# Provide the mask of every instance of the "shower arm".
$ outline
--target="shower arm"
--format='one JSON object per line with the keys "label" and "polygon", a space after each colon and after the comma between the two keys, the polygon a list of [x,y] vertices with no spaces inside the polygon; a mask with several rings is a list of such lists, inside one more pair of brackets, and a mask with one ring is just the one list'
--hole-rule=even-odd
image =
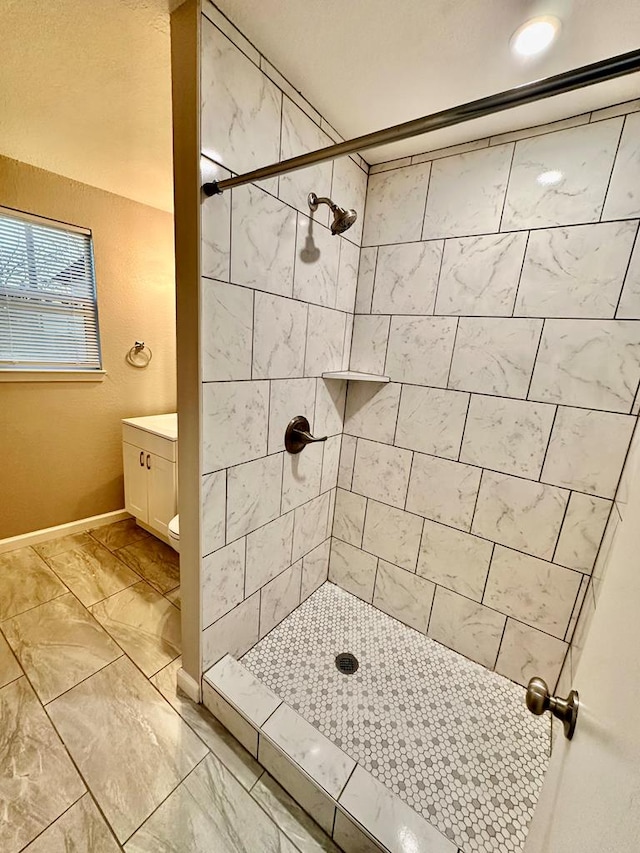
{"label": "shower arm", "polygon": [[402,140],[513,108],[640,71],[640,50],[635,50],[529,83],[492,95],[336,144],[223,180],[204,183],[202,189],[206,196],[218,195],[227,189],[262,180],[348,155]]}

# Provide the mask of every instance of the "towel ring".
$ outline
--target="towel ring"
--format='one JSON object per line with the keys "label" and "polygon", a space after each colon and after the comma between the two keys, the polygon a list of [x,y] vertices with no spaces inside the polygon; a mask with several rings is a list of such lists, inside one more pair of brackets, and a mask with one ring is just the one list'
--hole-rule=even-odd
{"label": "towel ring", "polygon": [[153,356],[152,350],[142,341],[136,341],[126,355],[126,361],[132,366],[136,368],[146,368],[151,361]]}

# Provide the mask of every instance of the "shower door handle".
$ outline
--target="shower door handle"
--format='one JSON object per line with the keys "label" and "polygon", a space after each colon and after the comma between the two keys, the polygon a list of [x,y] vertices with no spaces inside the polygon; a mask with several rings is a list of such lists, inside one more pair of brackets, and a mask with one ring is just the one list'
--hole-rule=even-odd
{"label": "shower door handle", "polygon": [[545,681],[539,677],[534,677],[529,681],[526,693],[526,706],[535,715],[541,715],[547,710],[563,723],[565,737],[571,741],[575,730],[579,706],[579,697],[577,691],[571,690],[567,699],[551,696],[549,689]]}
{"label": "shower door handle", "polygon": [[300,453],[309,443],[323,442],[327,440],[327,436],[319,437],[315,437],[311,435],[309,421],[303,416],[296,416],[291,420],[286,429],[285,434],[285,448],[289,453],[294,454]]}

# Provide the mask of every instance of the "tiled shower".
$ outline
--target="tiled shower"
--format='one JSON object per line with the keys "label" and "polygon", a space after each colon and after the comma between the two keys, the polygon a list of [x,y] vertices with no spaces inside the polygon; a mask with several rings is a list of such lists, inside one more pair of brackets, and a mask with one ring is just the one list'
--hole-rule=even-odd
{"label": "tiled shower", "polygon": [[[388,787],[391,811],[408,807],[439,834],[424,850],[520,850],[548,757],[548,727],[522,710],[522,687],[535,674],[556,686],[589,587],[637,416],[636,392],[640,375],[640,196],[638,192],[640,104],[635,103],[371,167],[357,154],[201,200],[202,546],[202,665],[224,680],[205,682],[205,701],[275,776],[281,757],[269,717],[289,708],[353,766],[338,791],[328,791],[299,757],[279,779],[346,851],[355,850],[354,833],[394,850],[347,802],[361,773]],[[362,721],[360,689],[375,692],[370,673],[379,667],[400,705],[434,700],[413,690],[442,660],[438,692],[453,695],[476,682],[515,707],[514,740],[532,743],[532,790],[492,770],[477,760],[482,783],[496,799],[487,826],[526,800],[507,834],[479,838],[458,823],[424,804],[408,781],[424,788],[425,776],[384,776],[371,732],[357,748],[300,695],[315,681],[348,719]],[[203,4],[201,51],[201,143],[203,179],[218,179],[328,145],[341,137],[211,4]],[[358,222],[342,236],[331,236],[324,208],[310,216],[309,191],[358,210]],[[308,417],[313,435],[329,437],[294,457],[284,451],[285,425],[299,413]],[[360,673],[346,678],[332,666],[340,642],[357,644],[363,636]],[[407,668],[381,651],[390,641],[422,660]],[[257,700],[247,709],[229,686],[229,669]],[[324,373],[349,370],[370,374],[370,381],[323,378]],[[391,732],[386,759],[408,766],[392,752],[407,733]],[[464,749],[443,763],[464,776]],[[472,788],[460,799],[459,812],[467,810]],[[505,767],[511,754],[508,737],[502,747]],[[385,722],[374,702],[372,724]],[[263,720],[254,706],[272,709]],[[321,791],[307,791],[310,777]]]}

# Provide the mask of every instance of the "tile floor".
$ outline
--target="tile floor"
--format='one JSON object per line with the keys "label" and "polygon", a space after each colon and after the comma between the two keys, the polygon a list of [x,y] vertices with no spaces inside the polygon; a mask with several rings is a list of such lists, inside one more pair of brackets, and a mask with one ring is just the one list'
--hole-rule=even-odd
{"label": "tile floor", "polygon": [[176,553],[128,520],[0,555],[0,852],[5,853],[100,853],[160,851],[235,853],[337,853],[337,848],[208,712],[177,692],[176,677],[180,664],[179,567]]}

